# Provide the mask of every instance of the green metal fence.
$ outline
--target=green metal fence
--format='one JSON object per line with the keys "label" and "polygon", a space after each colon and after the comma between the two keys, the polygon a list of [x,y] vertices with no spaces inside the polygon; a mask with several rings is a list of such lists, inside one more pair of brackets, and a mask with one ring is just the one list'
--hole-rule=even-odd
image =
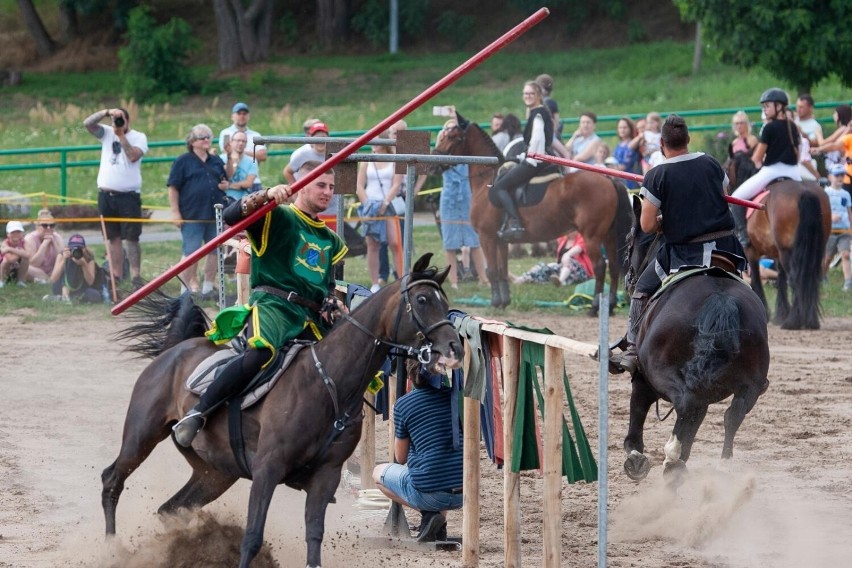
{"label": "green metal fence", "polygon": [[[0,161],[7,157],[32,156],[46,157],[58,156],[54,161],[39,161],[31,163],[0,163],[0,172],[56,169],[60,170],[59,193],[63,199],[67,196],[69,171],[75,168],[99,166],[99,159],[74,159],[79,155],[101,152],[101,145],[66,146],[14,149],[0,149]],[[674,111],[689,120],[691,132],[730,132],[731,128],[730,117],[739,110],[743,110],[753,116],[760,113],[760,107],[710,109],[681,111]],[[143,161],[143,168],[147,165],[172,161],[180,154],[185,143],[183,140],[149,142],[149,149],[164,148],[182,148],[177,153],[166,155],[146,155]],[[604,138],[616,136],[615,126],[621,117],[626,116],[634,120],[644,118],[644,114],[598,116],[598,135]],[[268,153],[270,157],[289,156],[294,148],[271,147]],[[578,117],[562,117],[565,133],[571,132],[579,121]],[[362,135],[364,131],[351,130],[334,132],[335,136],[352,137]],[[814,105],[818,109],[834,109],[840,102],[825,102]],[[435,133],[441,129],[440,125],[423,127],[413,127],[412,130],[423,130]],[[832,124],[831,117],[824,117],[818,120],[824,124]],[[488,129],[489,123],[482,123],[481,126]],[[659,112],[663,117],[672,112]],[[720,117],[724,117],[724,121],[714,120]]]}

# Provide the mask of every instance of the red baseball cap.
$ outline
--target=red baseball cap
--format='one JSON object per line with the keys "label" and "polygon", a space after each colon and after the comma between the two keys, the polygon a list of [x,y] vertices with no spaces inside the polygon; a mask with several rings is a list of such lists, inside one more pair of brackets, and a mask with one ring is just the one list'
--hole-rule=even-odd
{"label": "red baseball cap", "polygon": [[313,136],[318,132],[323,132],[327,135],[329,134],[329,130],[326,124],[322,122],[317,122],[310,127],[308,131],[309,136]]}

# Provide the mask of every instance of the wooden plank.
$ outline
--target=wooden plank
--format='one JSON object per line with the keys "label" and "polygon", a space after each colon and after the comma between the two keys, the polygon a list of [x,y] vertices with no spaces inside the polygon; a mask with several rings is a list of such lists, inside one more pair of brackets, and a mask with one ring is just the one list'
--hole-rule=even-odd
{"label": "wooden plank", "polygon": [[521,521],[520,498],[520,474],[511,472],[510,466],[513,450],[513,437],[515,421],[515,411],[517,403],[518,373],[520,357],[520,340],[503,334],[503,356],[502,360],[503,374],[504,406],[504,560],[505,568],[521,568],[521,540],[520,531]]}
{"label": "wooden plank", "polygon": [[502,323],[482,323],[482,330],[509,337],[555,347],[578,354],[590,356],[594,354],[597,349],[597,345],[581,342],[556,335],[549,335],[512,328]]}
{"label": "wooden plank", "polygon": [[543,444],[543,472],[544,476],[543,495],[543,524],[544,568],[559,568],[561,560],[561,528],[562,420],[562,404],[564,393],[562,378],[564,366],[563,352],[554,346],[546,346],[544,368],[544,421]]}
{"label": "wooden plank", "polygon": [[[480,531],[480,401],[470,398],[464,398],[464,428],[463,433],[464,449],[463,537],[462,542],[462,566],[466,568],[475,568],[479,566]],[[466,343],[466,353],[471,349]]]}

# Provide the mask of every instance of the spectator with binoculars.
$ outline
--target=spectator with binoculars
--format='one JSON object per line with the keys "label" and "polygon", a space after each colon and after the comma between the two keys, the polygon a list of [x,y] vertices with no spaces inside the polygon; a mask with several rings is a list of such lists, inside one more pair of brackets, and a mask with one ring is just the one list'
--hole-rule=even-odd
{"label": "spectator with binoculars", "polygon": [[98,266],[91,251],[87,248],[84,237],[79,234],[74,234],[68,240],[68,244],[57,257],[50,279],[53,286],[53,294],[44,297],[43,301],[60,301],[69,302],[73,300],[82,303],[99,303],[105,300],[105,280],[102,268]]}

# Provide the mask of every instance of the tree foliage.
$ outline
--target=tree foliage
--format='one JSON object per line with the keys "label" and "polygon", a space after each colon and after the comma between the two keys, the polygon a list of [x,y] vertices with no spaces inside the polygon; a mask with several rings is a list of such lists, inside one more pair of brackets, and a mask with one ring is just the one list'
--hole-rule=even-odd
{"label": "tree foliage", "polygon": [[149,8],[141,6],[130,11],[127,38],[127,44],[119,50],[120,68],[125,87],[125,94],[141,100],[155,99],[159,96],[193,92],[197,88],[186,62],[189,55],[198,45],[187,22],[179,18],[173,18],[164,25],[158,24],[151,15]]}
{"label": "tree foliage", "polygon": [[852,86],[852,11],[848,0],[801,0],[794,2],[781,0],[674,0],[685,18],[701,22],[703,35],[710,51],[717,53],[723,62],[747,68],[762,68],[796,87],[799,93],[807,92],[821,80],[835,73],[844,85]]}

